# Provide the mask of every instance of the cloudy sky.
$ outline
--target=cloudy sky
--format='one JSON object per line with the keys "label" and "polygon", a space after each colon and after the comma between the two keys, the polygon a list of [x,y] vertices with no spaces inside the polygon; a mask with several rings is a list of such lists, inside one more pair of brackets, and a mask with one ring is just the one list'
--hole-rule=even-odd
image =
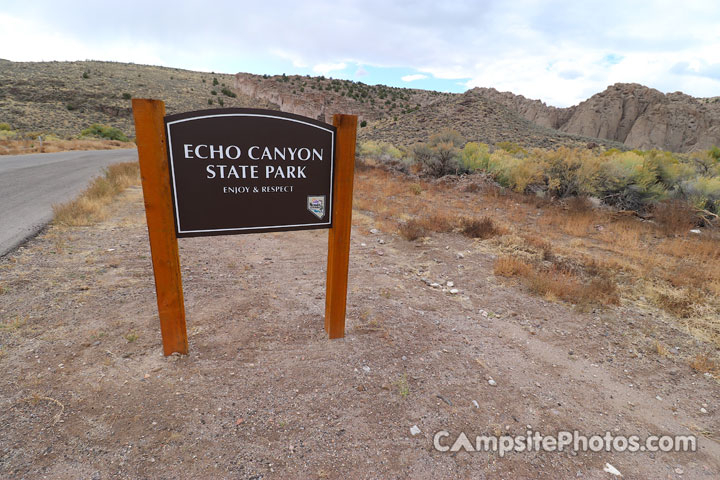
{"label": "cloudy sky", "polygon": [[18,61],[63,60],[112,60],[226,73],[311,74],[398,86],[461,92],[475,86],[491,87],[539,99],[557,107],[575,104],[617,82],[638,82],[666,92],[679,91],[701,97],[720,95],[720,4],[715,0],[702,1],[576,0],[534,1],[521,0],[427,1],[364,0],[226,1],[124,1],[0,0],[0,58]]}

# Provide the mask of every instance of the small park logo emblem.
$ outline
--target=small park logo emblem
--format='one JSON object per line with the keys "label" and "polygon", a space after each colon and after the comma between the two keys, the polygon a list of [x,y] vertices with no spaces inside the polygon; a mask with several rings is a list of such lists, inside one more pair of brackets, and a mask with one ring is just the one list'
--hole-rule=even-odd
{"label": "small park logo emblem", "polygon": [[326,197],[324,196],[307,196],[307,209],[321,220],[325,215],[325,201]]}

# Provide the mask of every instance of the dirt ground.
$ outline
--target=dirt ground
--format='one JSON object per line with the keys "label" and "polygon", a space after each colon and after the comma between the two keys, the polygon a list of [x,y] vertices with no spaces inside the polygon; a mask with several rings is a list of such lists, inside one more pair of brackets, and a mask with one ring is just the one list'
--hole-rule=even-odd
{"label": "dirt ground", "polygon": [[[352,238],[346,338],[328,341],[323,330],[326,231],[181,239],[180,247],[191,354],[163,357],[141,192],[136,186],[120,196],[111,219],[95,227],[52,228],[0,261],[0,478],[36,479],[181,478],[255,479],[356,478],[519,479],[619,478],[603,470],[609,463],[627,479],[720,479],[720,386],[714,377],[695,372],[678,357],[698,343],[662,314],[626,304],[582,313],[570,306],[537,298],[491,274],[495,255],[479,241],[452,234],[435,234],[425,241],[409,242],[378,228],[369,212],[355,212]],[[463,431],[472,440],[477,435],[524,435],[528,429],[546,434],[577,430],[584,435],[697,435],[697,453],[539,452],[439,452],[432,446],[435,432],[448,431],[447,446]],[[656,333],[671,342],[674,352],[659,356],[637,331]]]}

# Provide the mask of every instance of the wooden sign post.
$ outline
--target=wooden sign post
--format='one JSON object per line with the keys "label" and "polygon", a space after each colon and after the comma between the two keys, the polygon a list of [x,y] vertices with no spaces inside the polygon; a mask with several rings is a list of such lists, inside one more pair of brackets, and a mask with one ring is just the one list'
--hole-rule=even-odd
{"label": "wooden sign post", "polygon": [[350,240],[352,217],[352,204],[357,121],[357,116],[336,114],[333,118],[333,123],[337,128],[338,135],[336,153],[336,180],[334,184],[334,223],[328,234],[328,248],[325,323],[325,329],[330,339],[344,337],[346,309]]}
{"label": "wooden sign post", "polygon": [[166,356],[175,353],[188,354],[188,346],[183,293],[177,239],[175,233],[167,156],[167,148],[164,130],[165,105],[163,101],[144,99],[133,99],[132,104],[135,121],[137,146],[153,267],[164,354]]}
{"label": "wooden sign post", "polygon": [[177,238],[181,237],[325,228],[329,228],[325,325],[329,338],[343,338],[345,323],[357,115],[335,115],[331,126],[310,118],[274,111],[243,109],[226,109],[191,112],[166,117],[164,103],[158,100],[132,99],[137,143],[164,352],[187,354],[188,344]]}

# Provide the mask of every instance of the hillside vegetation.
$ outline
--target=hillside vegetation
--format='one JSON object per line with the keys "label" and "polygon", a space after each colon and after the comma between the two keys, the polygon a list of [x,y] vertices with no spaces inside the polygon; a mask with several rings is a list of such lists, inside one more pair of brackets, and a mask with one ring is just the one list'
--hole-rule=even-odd
{"label": "hillside vegetation", "polygon": [[0,122],[8,124],[12,130],[28,137],[36,137],[41,134],[53,134],[66,138],[79,135],[81,131],[96,123],[116,128],[129,137],[135,137],[131,106],[131,97],[164,99],[167,112],[172,113],[218,107],[241,107],[272,108],[271,104],[235,94],[229,89],[233,82],[233,75],[189,71],[180,69],[121,63],[92,61],[78,62],[12,62],[0,59]]}

